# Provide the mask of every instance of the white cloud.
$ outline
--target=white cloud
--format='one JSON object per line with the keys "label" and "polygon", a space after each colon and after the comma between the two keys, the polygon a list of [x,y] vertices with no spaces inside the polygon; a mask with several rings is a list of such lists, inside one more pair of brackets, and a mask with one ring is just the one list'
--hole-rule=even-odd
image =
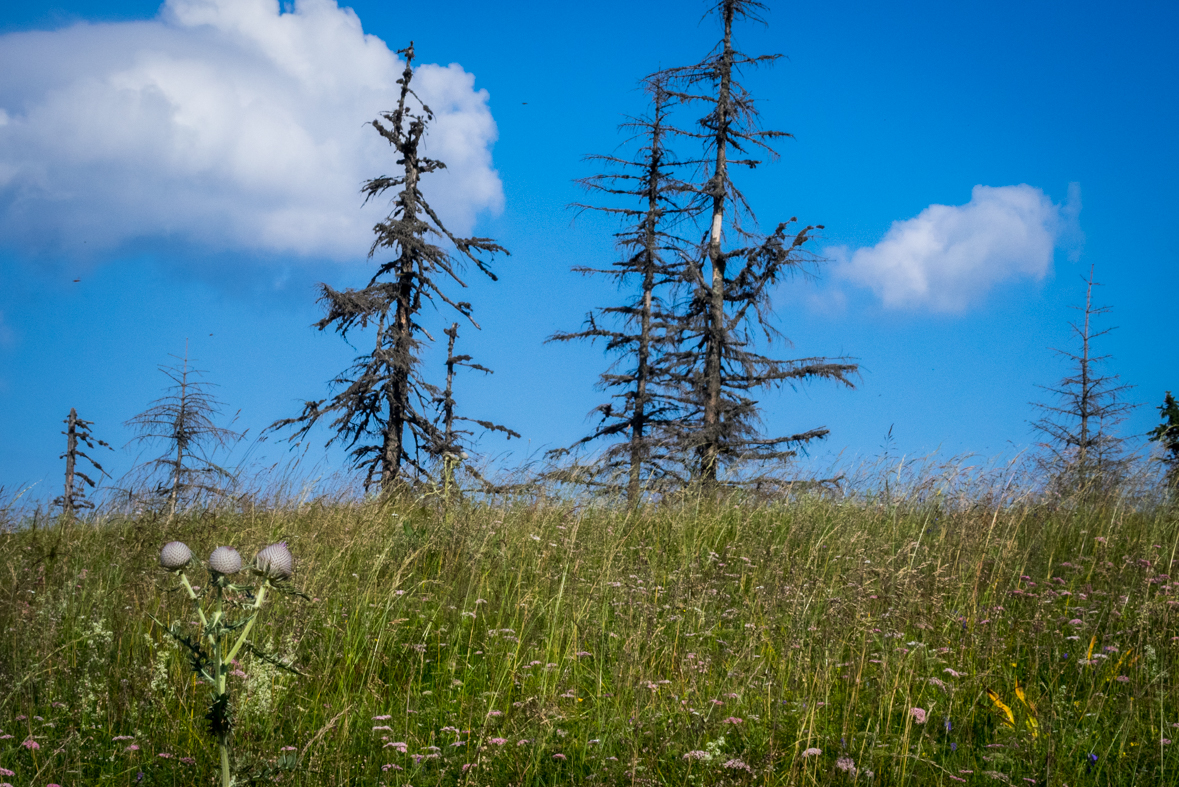
{"label": "white cloud", "polygon": [[851,250],[844,246],[826,250],[837,262],[835,270],[837,277],[872,289],[888,308],[925,308],[941,312],[958,312],[984,297],[993,286],[1005,280],[1023,278],[1039,281],[1050,271],[1058,240],[1078,249],[1081,238],[1076,218],[1080,208],[1079,188],[1073,183],[1065,206],[1055,205],[1041,190],[1027,185],[997,187],[975,186],[969,203],[959,206],[931,205],[912,219],[895,222],[878,245]]}
{"label": "white cloud", "polygon": [[[357,15],[332,0],[299,0],[284,14],[276,0],[167,0],[155,21],[108,24],[81,24],[61,30],[0,35],[0,240],[33,249],[110,246],[136,238],[169,236],[220,248],[245,249],[349,259],[367,252],[373,224],[387,211],[387,202],[359,208],[362,180],[396,172],[393,151],[367,122],[394,105],[402,63],[381,39],[364,33]],[[428,154],[447,163],[447,169],[423,180],[423,187],[453,232],[469,233],[479,212],[502,208],[502,185],[492,166],[490,148],[497,135],[485,90],[474,90],[474,76],[453,65],[422,65],[415,71],[414,88],[437,116],[425,139]]]}

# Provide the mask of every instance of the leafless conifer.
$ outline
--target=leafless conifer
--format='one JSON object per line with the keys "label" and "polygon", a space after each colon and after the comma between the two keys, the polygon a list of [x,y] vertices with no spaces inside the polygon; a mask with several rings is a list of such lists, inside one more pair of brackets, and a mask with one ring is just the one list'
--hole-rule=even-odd
{"label": "leafless conifer", "polygon": [[438,410],[435,434],[439,442],[431,448],[429,453],[441,462],[446,479],[453,485],[455,467],[463,463],[468,457],[469,440],[474,436],[471,430],[457,427],[456,422],[466,422],[475,424],[489,431],[504,433],[508,439],[520,438],[520,434],[509,428],[492,422],[456,415],[456,404],[453,394],[453,384],[456,368],[461,366],[489,374],[494,372],[490,369],[475,363],[470,355],[455,355],[459,324],[455,322],[444,331],[448,338],[445,388],[433,398]]}
{"label": "leafless conifer", "polygon": [[86,459],[101,475],[108,475],[100,463],[79,448],[79,442],[91,450],[98,446],[113,450],[107,442],[93,438],[91,430],[93,422],[83,420],[77,417],[76,408],[71,408],[69,415],[63,422],[67,425],[67,430],[61,433],[67,436],[67,450],[59,458],[66,459],[65,480],[63,495],[54,501],[54,506],[60,506],[65,517],[73,518],[79,509],[94,509],[94,504],[84,498],[87,484],[91,489],[96,488],[96,481],[78,468],[78,459]]}
{"label": "leafless conifer", "polygon": [[[301,440],[321,418],[331,415],[332,441],[345,441],[355,465],[366,470],[365,484],[389,490],[408,468],[418,476],[428,475],[428,464],[446,444],[429,412],[437,391],[420,375],[421,337],[434,340],[418,320],[422,306],[442,301],[473,323],[470,303],[452,300],[441,288],[448,280],[464,288],[461,268],[468,260],[494,281],[496,277],[481,256],[508,252],[488,238],[459,238],[449,232],[421,194],[420,177],[445,167],[443,162],[422,156],[419,147],[433,114],[411,89],[414,52],[413,44],[398,53],[406,57],[397,106],[371,124],[392,145],[402,168],[401,174],[368,180],[361,189],[367,201],[395,189],[392,213],[374,228],[376,236],[369,253],[370,258],[380,249],[391,249],[397,257],[381,264],[365,289],[338,291],[322,283],[320,299],[328,314],[314,325],[322,331],[332,326],[346,340],[351,330],[376,327],[372,352],[357,357],[350,368],[331,382],[339,391],[331,399],[306,402],[301,416],[276,422],[269,429],[298,426],[290,440]],[[431,235],[450,243],[458,252],[457,257],[428,241]]]}
{"label": "leafless conifer", "polygon": [[[723,22],[723,39],[708,57],[694,66],[664,70],[658,76],[681,88],[671,93],[682,104],[703,104],[707,109],[696,132],[680,132],[703,141],[709,162],[696,189],[697,204],[707,225],[701,250],[688,266],[688,278],[696,290],[679,329],[679,383],[689,416],[676,421],[681,443],[696,453],[695,477],[706,482],[715,482],[720,464],[748,459],[766,460],[788,457],[810,441],[828,435],[825,426],[784,437],[763,437],[759,430],[759,407],[751,392],[815,378],[833,380],[849,387],[857,366],[846,358],[773,359],[757,353],[753,343],[759,338],[767,342],[785,338],[771,323],[771,290],[783,277],[802,272],[820,260],[805,247],[819,225],[793,229],[795,219],[782,223],[766,238],[743,227],[742,218],[757,219],[731,177],[731,167],[755,168],[762,161],[747,157],[749,150],[777,158],[772,142],[790,134],[760,129],[754,99],[739,81],[743,69],[775,61],[780,55],[748,56],[734,49],[733,21],[743,18],[758,22],[763,5],[753,0],[718,0],[712,9]],[[726,225],[735,239],[746,245],[726,249]]]}
{"label": "leafless conifer", "polygon": [[[686,217],[680,198],[690,189],[673,175],[690,162],[678,160],[667,147],[667,116],[674,102],[659,74],[644,83],[652,101],[650,114],[622,124],[642,144],[632,159],[612,155],[587,157],[604,165],[609,171],[578,181],[587,189],[606,198],[623,197],[638,203],[624,206],[575,205],[579,208],[618,217],[625,225],[615,238],[624,256],[609,269],[579,267],[573,270],[585,274],[603,274],[616,280],[621,288],[637,285],[635,298],[623,305],[596,309],[588,315],[582,331],[555,334],[549,341],[604,340],[606,352],[618,355],[617,362],[600,377],[600,388],[614,392],[613,400],[594,408],[600,419],[594,430],[574,446],[625,435],[626,440],[609,446],[600,458],[598,469],[609,475],[624,471],[629,504],[637,505],[645,481],[674,474],[682,464],[678,443],[669,439],[666,428],[680,416],[680,406],[669,394],[667,365],[668,337],[679,318],[673,313],[674,294],[683,281],[684,260],[692,244],[674,232]],[[557,456],[570,449],[553,452]]]}
{"label": "leafless conifer", "polygon": [[1120,397],[1132,386],[1120,384],[1117,375],[1102,375],[1098,368],[1110,359],[1110,355],[1094,355],[1092,343],[1115,328],[1095,329],[1093,320],[1109,311],[1108,307],[1096,307],[1093,302],[1094,275],[1092,266],[1086,288],[1085,307],[1074,307],[1084,315],[1081,321],[1069,324],[1078,346],[1078,353],[1055,349],[1054,353],[1067,361],[1073,370],[1055,386],[1038,386],[1049,393],[1056,403],[1033,403],[1046,415],[1032,423],[1032,428],[1046,438],[1040,445],[1046,453],[1043,464],[1059,484],[1084,490],[1116,483],[1125,465],[1124,439],[1116,435],[1115,428],[1136,405],[1123,402]]}
{"label": "leafless conifer", "polygon": [[162,445],[165,451],[159,456],[139,465],[131,473],[137,487],[151,486],[154,481],[153,496],[164,501],[171,517],[179,507],[204,497],[222,494],[233,480],[233,473],[212,461],[217,451],[230,447],[245,435],[215,424],[213,418],[221,413],[224,405],[208,390],[213,384],[195,378],[205,373],[190,366],[187,351],[183,358],[175,356],[181,365],[158,367],[172,382],[163,398],[155,400],[147,410],[127,421],[125,425],[138,433],[131,443]]}

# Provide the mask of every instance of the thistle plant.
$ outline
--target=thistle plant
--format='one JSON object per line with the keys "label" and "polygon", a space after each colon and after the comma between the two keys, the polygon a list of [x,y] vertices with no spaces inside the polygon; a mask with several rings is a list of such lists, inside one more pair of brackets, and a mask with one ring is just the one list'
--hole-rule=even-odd
{"label": "thistle plant", "polygon": [[[212,697],[206,718],[209,732],[218,742],[220,761],[221,787],[229,787],[234,783],[230,766],[230,750],[233,726],[233,713],[227,679],[237,654],[247,651],[263,661],[295,674],[301,673],[274,655],[259,651],[249,638],[269,591],[308,598],[289,583],[295,560],[284,542],[269,545],[260,550],[247,568],[251,579],[243,583],[234,578],[243,570],[242,556],[234,547],[218,546],[208,557],[209,582],[202,588],[194,588],[186,573],[193,560],[193,553],[185,543],[173,540],[161,549],[159,561],[162,568],[175,575],[195,606],[200,625],[199,636],[184,634],[178,621],[169,627],[152,617],[172,637],[189,651],[189,666],[199,678],[210,685]],[[279,762],[279,769],[291,769],[296,765],[292,758],[288,757]],[[206,604],[212,607],[207,613]]]}

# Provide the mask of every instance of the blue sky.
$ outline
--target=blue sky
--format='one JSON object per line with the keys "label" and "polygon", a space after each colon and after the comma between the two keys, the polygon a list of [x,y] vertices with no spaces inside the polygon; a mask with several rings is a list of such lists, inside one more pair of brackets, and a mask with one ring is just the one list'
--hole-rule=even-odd
{"label": "blue sky", "polygon": [[[31,2],[0,8],[0,486],[57,492],[62,419],[73,406],[119,449],[131,438],[122,424],[160,394],[166,379],[155,369],[186,348],[250,436],[317,397],[354,354],[337,336],[314,331],[316,282],[340,288],[365,282],[373,212],[361,211],[360,180],[394,170],[393,157],[364,123],[392,104],[397,49],[415,41],[421,87],[440,117],[428,144],[450,167],[427,191],[457,230],[491,236],[513,253],[497,261],[498,284],[470,276],[468,294],[483,330],[464,329],[460,345],[496,374],[461,378],[457,399],[468,414],[507,424],[525,436],[522,445],[488,437],[480,449],[505,460],[573,442],[591,426],[585,415],[603,396],[592,387],[606,360],[595,346],[544,345],[552,332],[577,328],[586,311],[618,297],[610,285],[570,274],[570,267],[611,262],[613,224],[565,208],[583,197],[573,179],[594,173],[582,156],[616,149],[622,117],[645,109],[637,80],[657,68],[697,62],[719,38],[715,22],[697,2],[593,3],[380,2],[279,4],[265,1]],[[779,326],[796,345],[782,356],[851,355],[863,366],[854,392],[818,384],[763,396],[767,432],[786,433],[826,424],[832,436],[813,450],[816,463],[878,455],[891,427],[894,453],[1007,455],[1032,443],[1030,403],[1067,371],[1049,348],[1070,346],[1067,323],[1085,294],[1081,277],[1094,264],[1114,331],[1100,346],[1140,407],[1123,426],[1129,436],[1152,428],[1165,390],[1179,390],[1172,293],[1179,289],[1176,149],[1179,11],[1171,3],[1118,8],[1083,2],[852,3],[771,3],[763,26],[742,26],[737,41],[746,52],[786,54],[775,66],[745,75],[769,128],[791,131],[779,158],[739,180],[765,229],[789,217],[827,226],[815,248],[829,259],[818,282],[793,282],[775,294]],[[326,469],[340,467],[340,457],[316,444],[307,455]],[[256,461],[278,461],[290,455],[273,441],[254,450]],[[119,476],[135,457],[121,449],[106,463]]]}

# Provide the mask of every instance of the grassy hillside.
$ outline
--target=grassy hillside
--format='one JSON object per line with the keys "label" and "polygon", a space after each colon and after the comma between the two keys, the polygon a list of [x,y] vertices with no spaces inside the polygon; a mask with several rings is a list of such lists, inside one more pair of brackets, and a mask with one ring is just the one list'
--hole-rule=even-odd
{"label": "grassy hillside", "polygon": [[[203,730],[209,689],[195,681],[178,646],[150,619],[195,621],[192,605],[156,561],[162,543],[179,538],[203,558],[218,544],[236,545],[248,560],[264,544],[285,539],[298,560],[294,581],[312,600],[281,597],[264,609],[253,641],[292,660],[308,677],[293,676],[248,655],[230,678],[236,705],[235,761],[255,771],[293,749],[299,770],[282,772],[279,783],[316,785],[767,784],[1163,784],[1179,778],[1179,581],[1172,581],[1179,531],[1173,512],[1098,506],[1078,509],[854,503],[816,498],[777,504],[684,502],[635,514],[568,505],[509,503],[438,511],[407,504],[309,504],[295,509],[199,513],[167,524],[152,517],[0,534],[0,781],[15,785],[212,784],[217,748]],[[200,567],[188,572],[195,585],[208,581]]]}

